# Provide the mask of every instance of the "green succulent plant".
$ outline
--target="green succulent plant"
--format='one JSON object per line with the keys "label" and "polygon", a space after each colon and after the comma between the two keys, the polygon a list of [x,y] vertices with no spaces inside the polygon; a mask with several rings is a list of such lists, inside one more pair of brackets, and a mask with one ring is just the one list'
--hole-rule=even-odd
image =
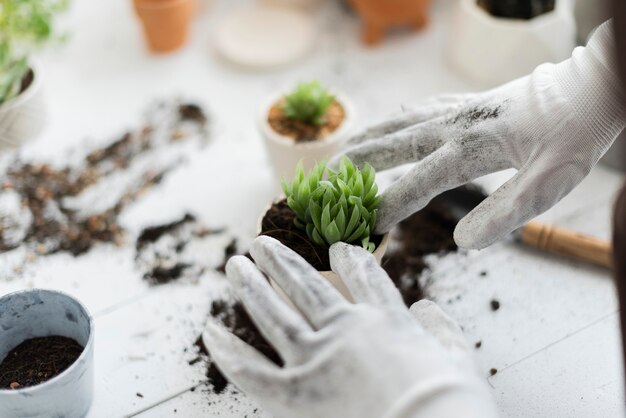
{"label": "green succulent plant", "polygon": [[56,38],[53,23],[55,15],[67,8],[69,0],[0,0],[0,104],[16,96],[20,93],[22,81],[29,71],[28,56],[34,49],[52,39]]}
{"label": "green succulent plant", "polygon": [[312,81],[307,83],[300,83],[293,92],[285,96],[282,109],[286,117],[291,119],[295,119],[311,125],[320,126],[324,124],[327,111],[336,98],[317,81]]}
{"label": "green succulent plant", "polygon": [[[349,243],[358,243],[372,253],[376,245],[370,241],[370,235],[373,231],[376,223],[377,209],[380,199],[375,181],[375,170],[367,163],[361,171],[345,156],[341,161],[337,172],[327,168],[325,162],[320,163],[306,175],[301,162],[297,167],[294,181],[290,184],[283,180],[282,187],[287,199],[287,204],[296,214],[295,225],[306,232],[309,238],[319,246],[327,247],[338,241]],[[325,173],[329,179],[324,180]]]}

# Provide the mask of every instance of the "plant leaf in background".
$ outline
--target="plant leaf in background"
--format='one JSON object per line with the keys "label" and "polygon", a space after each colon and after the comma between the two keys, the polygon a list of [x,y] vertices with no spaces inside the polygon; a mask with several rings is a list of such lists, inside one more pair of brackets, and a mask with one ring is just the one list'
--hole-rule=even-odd
{"label": "plant leaf in background", "polygon": [[[375,170],[368,164],[360,171],[348,158],[343,157],[338,172],[327,169],[326,164],[323,162],[314,167],[307,176],[301,163],[297,167],[293,183],[283,180],[282,185],[289,206],[296,214],[295,225],[306,232],[308,237],[319,246],[327,247],[336,242],[357,243],[373,253],[376,245],[370,241],[370,234],[375,228],[377,207],[380,199],[375,181]],[[324,180],[324,174],[328,174],[328,180]]]}
{"label": "plant leaf in background", "polygon": [[55,36],[53,21],[56,15],[67,9],[70,0],[0,0],[0,104],[16,96],[21,92],[23,80],[29,71],[28,60],[29,55],[37,48],[54,39],[61,39]]}
{"label": "plant leaf in background", "polygon": [[335,101],[335,97],[317,81],[312,81],[307,83],[300,83],[291,94],[286,95],[282,108],[287,118],[298,120],[311,125],[320,126],[325,123],[325,116],[331,104]]}

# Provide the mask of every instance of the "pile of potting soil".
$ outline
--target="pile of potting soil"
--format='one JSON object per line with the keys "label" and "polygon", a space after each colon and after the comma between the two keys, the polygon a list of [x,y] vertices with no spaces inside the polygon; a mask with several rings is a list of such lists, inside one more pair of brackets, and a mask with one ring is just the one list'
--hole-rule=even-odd
{"label": "pile of potting soil", "polygon": [[22,259],[17,263],[12,259],[12,271],[3,271],[0,276],[5,277],[20,273],[23,265],[37,257],[64,251],[76,256],[86,253],[97,243],[107,243],[122,246],[124,239],[124,229],[119,223],[119,215],[144,192],[157,184],[173,169],[182,164],[185,144],[203,145],[208,137],[208,118],[198,105],[174,102],[158,104],[150,109],[147,120],[141,128],[124,134],[112,143],[84,154],[79,160],[71,164],[67,161],[59,166],[43,162],[23,161],[16,157],[7,161],[0,175],[0,257],[7,253],[22,254]]}

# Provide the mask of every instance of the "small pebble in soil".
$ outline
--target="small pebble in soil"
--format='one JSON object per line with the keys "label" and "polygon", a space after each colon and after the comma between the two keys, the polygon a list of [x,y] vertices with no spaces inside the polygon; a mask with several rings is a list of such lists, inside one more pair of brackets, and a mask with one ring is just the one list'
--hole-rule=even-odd
{"label": "small pebble in soil", "polygon": [[489,372],[490,374],[490,376],[495,376],[493,375],[497,374],[498,370],[495,368],[491,368]]}
{"label": "small pebble in soil", "polygon": [[493,299],[492,301],[491,299],[490,306],[492,311],[495,311],[499,310],[500,306],[500,302],[497,300]]}
{"label": "small pebble in soil", "polygon": [[140,398],[143,398],[144,397],[143,394],[139,393],[136,393],[136,396]]}
{"label": "small pebble in soil", "polygon": [[486,277],[488,274],[488,272],[486,271],[482,271],[479,273],[480,277]]}
{"label": "small pebble in soil", "polygon": [[482,346],[482,341],[477,341],[475,344],[475,348],[478,349]]}

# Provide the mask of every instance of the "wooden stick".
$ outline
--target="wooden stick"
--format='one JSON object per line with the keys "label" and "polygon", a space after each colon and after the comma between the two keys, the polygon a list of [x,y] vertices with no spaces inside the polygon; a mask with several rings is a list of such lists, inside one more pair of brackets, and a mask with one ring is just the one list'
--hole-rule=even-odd
{"label": "wooden stick", "polygon": [[556,254],[563,255],[590,262],[599,266],[609,268],[613,267],[611,242],[575,232],[567,229],[549,225],[536,221],[531,221],[522,228],[521,238],[522,242],[533,247]]}

